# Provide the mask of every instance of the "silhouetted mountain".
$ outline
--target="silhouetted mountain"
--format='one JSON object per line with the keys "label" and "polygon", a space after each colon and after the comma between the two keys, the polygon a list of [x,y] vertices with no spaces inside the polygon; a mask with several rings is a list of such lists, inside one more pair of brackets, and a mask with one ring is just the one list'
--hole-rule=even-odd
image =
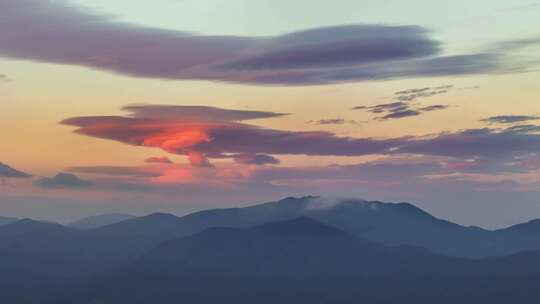
{"label": "silhouetted mountain", "polygon": [[93,274],[122,264],[132,260],[132,255],[123,252],[129,252],[129,248],[124,247],[112,240],[93,235],[90,230],[80,230],[53,223],[42,222],[29,219],[24,219],[13,223],[0,227],[0,271],[15,270],[32,273],[38,275],[54,277],[76,277]]}
{"label": "silhouetted mountain", "polygon": [[510,227],[498,230],[496,231],[499,232],[512,233],[527,234],[536,235],[536,236],[540,235],[540,219],[535,219],[537,220],[532,220],[526,223],[525,223],[514,225]]}
{"label": "silhouetted mountain", "polygon": [[536,224],[533,222],[509,229],[490,231],[475,227],[466,227],[436,218],[424,211],[408,203],[387,203],[349,199],[331,201],[316,197],[291,198],[280,201],[242,208],[217,209],[198,212],[179,218],[173,215],[156,214],[125,221],[97,229],[95,233],[117,241],[133,248],[133,257],[150,249],[163,241],[196,233],[208,228],[220,226],[225,227],[248,227],[267,222],[291,219],[301,216],[308,216],[326,224],[334,226],[357,236],[388,245],[411,245],[423,247],[438,253],[454,256],[470,257],[503,256],[527,250],[540,250],[540,243],[535,235],[527,232],[525,228]]}
{"label": "silhouetted mountain", "polygon": [[[182,217],[160,213],[126,220],[94,229],[76,229],[57,224],[24,219],[0,227],[0,270],[6,283],[0,282],[0,303],[43,303],[45,298],[52,299],[51,303],[213,303],[217,302],[234,303],[356,303],[363,301],[370,303],[395,303],[400,297],[412,303],[500,303],[506,302],[527,303],[538,300],[539,271],[534,266],[540,258],[539,254],[532,252],[505,257],[474,260],[442,256],[421,248],[403,245],[421,246],[436,251],[475,253],[480,249],[487,255],[536,246],[538,220],[494,231],[462,226],[438,219],[410,204],[402,203],[396,204],[355,200],[328,201],[314,197],[294,198],[243,208],[218,209],[199,212]],[[448,251],[450,245],[459,247]]]}
{"label": "silhouetted mountain", "polygon": [[0,227],[0,303],[40,303],[36,300],[51,293],[58,288],[65,287],[69,277],[83,273],[91,273],[93,266],[83,262],[83,254],[88,254],[77,245],[83,241],[78,231],[57,224],[42,222],[28,219],[24,219]]}
{"label": "silhouetted mountain", "polygon": [[70,275],[78,273],[88,266],[81,263],[81,261],[85,261],[84,257],[91,253],[85,252],[83,235],[76,230],[52,223],[46,223],[28,219],[25,219],[0,227],[0,269],[5,270],[10,269],[47,275]]}
{"label": "silhouetted mountain", "polygon": [[540,254],[528,253],[510,257],[474,260],[441,256],[420,249],[408,247],[389,247],[357,238],[340,230],[303,217],[291,220],[260,225],[252,228],[212,228],[191,236],[165,242],[128,267],[98,276],[52,298],[50,303],[103,303],[228,303],[417,303],[534,303],[540,300],[540,269],[531,266],[540,258]]}
{"label": "silhouetted mountain", "polygon": [[47,222],[39,221],[31,219],[22,219],[13,222],[4,226],[0,228],[0,240],[13,237],[17,237],[22,235],[31,237],[35,234],[46,233],[52,234],[56,233],[60,233],[70,230],[65,227],[59,224]]}
{"label": "silhouetted mountain", "polygon": [[6,217],[0,216],[0,226],[1,226],[12,223],[20,219],[10,217]]}
{"label": "silhouetted mountain", "polygon": [[68,224],[69,227],[80,229],[93,229],[113,224],[126,220],[135,218],[136,217],[131,215],[125,214],[114,213],[112,214],[107,214],[87,217]]}

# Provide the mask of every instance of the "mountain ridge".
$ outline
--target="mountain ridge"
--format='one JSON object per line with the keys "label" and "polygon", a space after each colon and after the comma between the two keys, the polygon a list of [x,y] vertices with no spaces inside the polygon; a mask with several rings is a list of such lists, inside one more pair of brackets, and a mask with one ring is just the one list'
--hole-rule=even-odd
{"label": "mountain ridge", "polygon": [[320,303],[394,303],[399,302],[424,304],[433,303],[506,303],[510,302],[531,303],[540,300],[537,286],[540,281],[540,270],[530,267],[530,263],[540,258],[540,253],[525,253],[509,257],[478,260],[448,257],[411,247],[389,247],[356,237],[307,217],[263,224],[247,228],[210,228],[196,234],[165,242],[126,267],[93,278],[80,284],[80,289],[59,296],[49,303],[104,303],[147,303],[153,300],[163,304],[183,302],[196,303],[261,303],[265,304]]}

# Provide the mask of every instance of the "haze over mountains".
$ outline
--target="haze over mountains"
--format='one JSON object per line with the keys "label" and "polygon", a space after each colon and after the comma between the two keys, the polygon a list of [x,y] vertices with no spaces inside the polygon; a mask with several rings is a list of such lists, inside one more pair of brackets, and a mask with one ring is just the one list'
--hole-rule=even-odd
{"label": "haze over mountains", "polygon": [[[182,217],[160,213],[134,218],[122,215],[109,215],[90,218],[68,226],[31,220],[8,220],[0,228],[0,269],[8,283],[0,285],[0,303],[145,303],[177,303],[185,300],[191,303],[212,303],[224,296],[232,303],[297,303],[302,300],[317,303],[356,303],[361,300],[380,303],[392,303],[401,297],[417,303],[446,303],[436,296],[444,293],[451,299],[465,303],[473,298],[503,303],[503,299],[540,299],[540,268],[536,269],[540,248],[540,220],[533,221],[494,231],[462,226],[439,219],[408,203],[383,203],[351,199],[333,200],[310,196],[299,198],[290,197],[279,201],[242,208],[218,209],[198,212]],[[430,290],[421,295],[417,294],[418,287]],[[384,288],[392,288],[392,294],[384,293]],[[257,296],[265,293],[264,302]]]}
{"label": "haze over mountains", "polygon": [[114,213],[112,214],[107,214],[87,217],[73,222],[67,225],[70,227],[81,229],[90,229],[97,228],[130,219],[134,218],[136,217],[131,215],[125,214]]}
{"label": "haze over mountains", "polygon": [[215,209],[198,212],[181,217],[162,213],[156,213],[100,227],[91,233],[110,239],[115,239],[126,244],[137,243],[147,249],[163,241],[196,233],[208,228],[220,226],[227,227],[247,227],[267,222],[291,219],[302,216],[307,216],[321,222],[341,229],[351,234],[387,245],[413,245],[426,248],[438,253],[454,256],[472,257],[498,256],[511,254],[526,250],[536,250],[540,248],[536,233],[540,233],[540,221],[533,221],[494,231],[473,227],[467,227],[439,219],[408,203],[387,203],[349,199],[338,200],[307,196],[300,198],[287,198],[279,201],[242,208]]}
{"label": "haze over mountains", "polygon": [[540,269],[530,269],[530,262],[537,261],[540,254],[525,254],[516,256],[478,261],[436,255],[414,247],[390,247],[357,238],[342,231],[305,217],[259,225],[252,228],[212,228],[194,235],[166,242],[146,254],[134,263],[120,269],[94,277],[77,288],[56,296],[51,303],[177,303],[181,301],[192,303],[395,303],[522,303],[531,303],[540,299],[540,292],[538,288]]}

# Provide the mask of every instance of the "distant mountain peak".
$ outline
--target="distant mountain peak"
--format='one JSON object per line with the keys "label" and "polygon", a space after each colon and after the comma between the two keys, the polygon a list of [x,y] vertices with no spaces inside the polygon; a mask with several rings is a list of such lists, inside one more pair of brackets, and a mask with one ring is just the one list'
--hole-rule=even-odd
{"label": "distant mountain peak", "polygon": [[178,219],[178,217],[174,215],[169,213],[156,212],[145,216],[142,218],[151,219]]}
{"label": "distant mountain peak", "polygon": [[28,225],[37,226],[47,226],[52,224],[50,223],[44,222],[28,218],[24,218],[10,224],[10,226],[30,226]]}
{"label": "distant mountain peak", "polygon": [[61,231],[72,230],[72,229],[61,225],[57,223],[39,221],[31,219],[25,218],[6,225],[2,226],[0,232],[0,236],[25,234],[26,233],[30,233],[48,231],[50,232],[55,231]]}
{"label": "distant mountain peak", "polygon": [[507,231],[516,231],[526,233],[540,233],[540,219],[534,219],[524,223],[515,225],[507,228],[501,229],[502,231],[506,230]]}
{"label": "distant mountain peak", "polygon": [[306,203],[316,199],[318,199],[321,197],[317,196],[306,196],[296,197],[290,196],[275,202],[274,203],[283,205],[284,204],[297,204]]}
{"label": "distant mountain peak", "polygon": [[396,207],[401,211],[408,215],[424,216],[426,217],[433,218],[433,216],[427,212],[416,206],[412,204],[405,202],[399,202],[401,203],[392,204]]}

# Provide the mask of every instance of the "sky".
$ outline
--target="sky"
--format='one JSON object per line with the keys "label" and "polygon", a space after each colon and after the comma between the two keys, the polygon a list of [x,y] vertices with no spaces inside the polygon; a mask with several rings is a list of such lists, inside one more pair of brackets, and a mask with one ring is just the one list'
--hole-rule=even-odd
{"label": "sky", "polygon": [[168,212],[180,215],[202,209],[237,207],[293,196],[315,195],[413,203],[438,217],[466,225],[498,228],[540,217],[540,29],[540,2],[525,0],[432,1],[362,0],[310,1],[258,0],[181,0],[131,1],[123,0],[0,0],[0,215],[27,217],[65,222],[85,216],[114,212],[137,214]]}

